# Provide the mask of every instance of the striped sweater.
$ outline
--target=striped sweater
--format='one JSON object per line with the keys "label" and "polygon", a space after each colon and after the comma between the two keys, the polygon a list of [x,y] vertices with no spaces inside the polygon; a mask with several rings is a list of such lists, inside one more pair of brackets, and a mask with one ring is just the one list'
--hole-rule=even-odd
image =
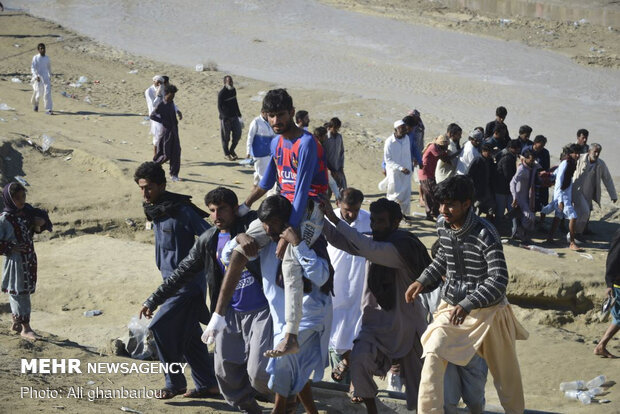
{"label": "striped sweater", "polygon": [[506,287],[508,282],[508,273],[500,237],[496,229],[490,223],[474,214],[473,209],[470,209],[464,224],[459,230],[452,230],[443,217],[438,220],[437,225],[440,247],[434,260],[425,270],[417,280],[428,290],[432,290],[440,284],[443,274],[448,278],[441,288],[442,298],[451,305],[460,305],[468,312],[474,309],[492,306],[502,301],[505,296]]}

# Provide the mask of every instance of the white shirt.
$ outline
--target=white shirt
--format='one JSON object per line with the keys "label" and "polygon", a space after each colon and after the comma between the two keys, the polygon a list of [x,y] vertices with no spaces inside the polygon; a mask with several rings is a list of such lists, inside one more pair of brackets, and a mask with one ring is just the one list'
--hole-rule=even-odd
{"label": "white shirt", "polygon": [[386,141],[384,147],[384,158],[386,165],[386,169],[390,169],[394,171],[402,171],[405,169],[412,170],[412,162],[409,138],[405,135],[402,139],[398,139],[392,134]]}
{"label": "white shirt", "polygon": [[[340,352],[352,349],[353,342],[360,330],[362,312],[361,305],[366,269],[366,259],[361,256],[354,256],[329,244],[327,249],[334,271],[334,296],[332,300],[334,316],[330,338],[330,347]],[[360,233],[371,236],[370,219],[370,212],[361,209],[358,216],[349,226],[356,229]],[[335,215],[342,220],[340,209],[335,209]]]}
{"label": "white shirt", "polygon": [[481,155],[478,149],[474,147],[471,141],[468,141],[463,148],[461,155],[459,156],[456,168],[456,173],[459,175],[466,175],[473,161]]}
{"label": "white shirt", "polygon": [[51,65],[50,60],[48,56],[42,56],[38,54],[33,57],[31,67],[31,71],[34,78],[39,77],[44,83],[49,83],[51,79]]}

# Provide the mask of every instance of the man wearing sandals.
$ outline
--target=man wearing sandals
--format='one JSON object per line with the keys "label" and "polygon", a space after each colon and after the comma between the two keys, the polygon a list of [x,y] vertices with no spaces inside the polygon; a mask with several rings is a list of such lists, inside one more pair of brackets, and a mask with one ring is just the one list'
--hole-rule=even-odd
{"label": "man wearing sandals", "polygon": [[[360,330],[362,313],[361,306],[365,275],[366,258],[353,255],[328,244],[328,251],[334,272],[333,322],[330,338],[330,361],[332,368],[331,376],[334,381],[350,384],[350,397],[352,402],[358,403],[362,400],[353,396],[353,385],[350,380],[350,354],[353,346],[353,342]],[[370,220],[370,212],[361,209],[364,196],[360,190],[350,187],[341,192],[341,200],[337,202],[338,208],[334,213],[348,225],[364,235],[371,235]]]}
{"label": "man wearing sandals", "polygon": [[516,339],[526,339],[528,334],[516,319],[505,296],[508,274],[500,237],[495,228],[487,221],[474,214],[472,203],[474,196],[473,182],[466,176],[458,175],[447,179],[438,186],[436,196],[440,203],[441,218],[436,222],[440,246],[433,261],[407,290],[406,301],[415,303],[420,293],[435,290],[445,274],[446,280],[441,289],[441,302],[434,315],[434,319],[422,337],[425,358],[420,384],[417,414],[444,412],[444,376],[449,362],[459,366],[467,366],[476,354],[484,358],[492,375],[501,404],[507,414],[524,413],[524,396],[515,343]]}
{"label": "man wearing sandals", "polygon": [[[204,274],[200,273],[191,278],[181,289],[176,290],[161,300],[157,305],[162,305],[149,327],[153,333],[161,363],[183,362],[183,358],[188,362],[196,388],[187,392],[187,381],[182,373],[165,373],[166,386],[156,395],[157,399],[169,399],[182,393],[186,397],[203,397],[210,395],[219,394],[212,361],[210,360],[207,347],[200,339],[202,332],[199,321],[208,322],[209,314],[205,304],[206,286]],[[165,284],[193,246],[196,236],[199,236],[210,227],[204,220],[206,213],[191,203],[189,196],[167,192],[165,172],[159,164],[152,162],[146,162],[139,166],[134,175],[134,179],[141,189],[144,199],[144,208],[147,219],[153,222],[157,266],[161,273]],[[139,316],[151,317],[156,306],[144,304]]]}
{"label": "man wearing sandals", "polygon": [[431,261],[425,247],[416,236],[409,232],[398,229],[402,216],[401,209],[396,202],[382,198],[370,204],[372,239],[362,234],[337,217],[328,201],[321,203],[325,216],[333,225],[325,223],[323,233],[330,244],[353,255],[363,256],[367,259],[365,287],[362,302],[362,318],[360,331],[353,345],[350,358],[351,381],[354,385],[353,396],[364,400],[368,413],[377,413],[376,395],[378,388],[372,376],[385,376],[394,362],[400,363],[400,373],[406,388],[407,409],[415,409],[422,366],[422,348],[420,339],[427,326],[426,311],[420,303],[405,303],[405,292],[408,285],[414,281]]}

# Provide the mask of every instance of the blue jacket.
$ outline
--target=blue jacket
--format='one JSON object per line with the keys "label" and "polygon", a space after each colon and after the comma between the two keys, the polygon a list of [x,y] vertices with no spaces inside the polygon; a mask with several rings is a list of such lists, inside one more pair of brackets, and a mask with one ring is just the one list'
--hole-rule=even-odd
{"label": "blue jacket", "polygon": [[[174,217],[170,216],[154,219],[153,224],[155,239],[155,244],[156,264],[161,273],[164,280],[170,276],[180,263],[188,254],[195,242],[195,238],[210,228],[209,224],[202,218],[189,206],[185,205],[181,205],[174,214]],[[195,292],[196,288],[200,288],[204,292],[206,292],[206,285],[203,272],[200,276],[194,277],[192,281],[179,290],[179,294],[182,293]]]}

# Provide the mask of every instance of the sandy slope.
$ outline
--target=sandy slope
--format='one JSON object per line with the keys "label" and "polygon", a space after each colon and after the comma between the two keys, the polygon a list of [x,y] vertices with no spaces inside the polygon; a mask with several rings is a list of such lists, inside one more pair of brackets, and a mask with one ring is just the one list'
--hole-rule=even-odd
{"label": "sandy slope", "polygon": [[[33,300],[33,325],[47,339],[31,345],[8,333],[10,313],[7,303],[1,307],[0,322],[0,383],[7,389],[2,394],[2,411],[52,411],[55,406],[63,406],[66,412],[107,412],[126,405],[144,412],[167,412],[182,406],[185,412],[226,409],[222,401],[196,402],[106,399],[91,403],[87,399],[39,400],[20,397],[20,386],[66,390],[73,386],[116,388],[159,388],[163,383],[161,375],[19,375],[19,357],[79,358],[84,362],[122,360],[117,357],[103,355],[110,340],[125,334],[127,322],[160,280],[153,262],[152,233],[143,230],[140,194],[132,179],[134,168],[153,154],[147,126],[142,125],[145,108],[143,93],[154,73],[167,73],[180,88],[177,101],[185,116],[179,127],[183,150],[181,175],[186,181],[169,185],[172,191],[192,194],[198,205],[206,192],[218,184],[232,187],[242,198],[250,191],[251,170],[224,160],[220,147],[215,99],[223,74],[215,72],[196,72],[154,62],[103,47],[50,23],[19,14],[2,15],[0,24],[0,103],[6,103],[16,111],[0,111],[0,158],[4,183],[19,174],[29,182],[29,200],[49,210],[56,230],[39,238],[40,282]],[[558,259],[511,246],[505,248],[511,273],[510,300],[524,306],[517,312],[532,335],[529,340],[518,344],[528,408],[564,412],[583,412],[584,407],[565,400],[557,389],[560,381],[591,377],[602,373],[617,381],[617,362],[592,357],[593,341],[601,335],[607,324],[595,322],[593,307],[597,307],[603,292],[602,276],[607,241],[618,224],[619,212],[606,198],[602,209],[595,210],[593,228],[598,234],[586,251],[593,256],[591,261],[560,246]],[[343,120],[349,182],[374,199],[379,196],[375,184],[382,178],[378,167],[383,143],[377,137],[386,135],[390,125],[376,124],[370,116]],[[30,110],[29,64],[37,42],[46,41],[54,69],[53,94],[57,115],[50,117]],[[353,105],[372,115],[374,102],[327,92],[291,90],[296,102],[310,111],[317,124]],[[259,109],[260,93],[276,85],[236,77],[240,107],[248,122]],[[39,143],[42,133],[54,137],[53,155],[42,155],[24,142],[25,137]],[[322,408],[331,412],[352,412],[352,405],[321,393]],[[618,412],[619,391],[615,385],[607,396],[613,404],[586,408],[592,412]],[[429,247],[434,238],[432,226],[422,221],[412,227]],[[84,74],[90,81],[80,89],[66,86]],[[92,308],[104,310],[100,317],[86,319],[81,313]],[[497,398],[489,377],[487,400],[497,405]],[[620,354],[620,343],[615,339],[611,349]],[[77,99],[62,97],[61,90],[76,95]],[[128,218],[138,224],[133,228],[125,223]],[[395,113],[403,113],[409,108],[394,108]],[[245,151],[243,138],[238,153]],[[23,83],[12,83],[11,78],[21,79]]]}

